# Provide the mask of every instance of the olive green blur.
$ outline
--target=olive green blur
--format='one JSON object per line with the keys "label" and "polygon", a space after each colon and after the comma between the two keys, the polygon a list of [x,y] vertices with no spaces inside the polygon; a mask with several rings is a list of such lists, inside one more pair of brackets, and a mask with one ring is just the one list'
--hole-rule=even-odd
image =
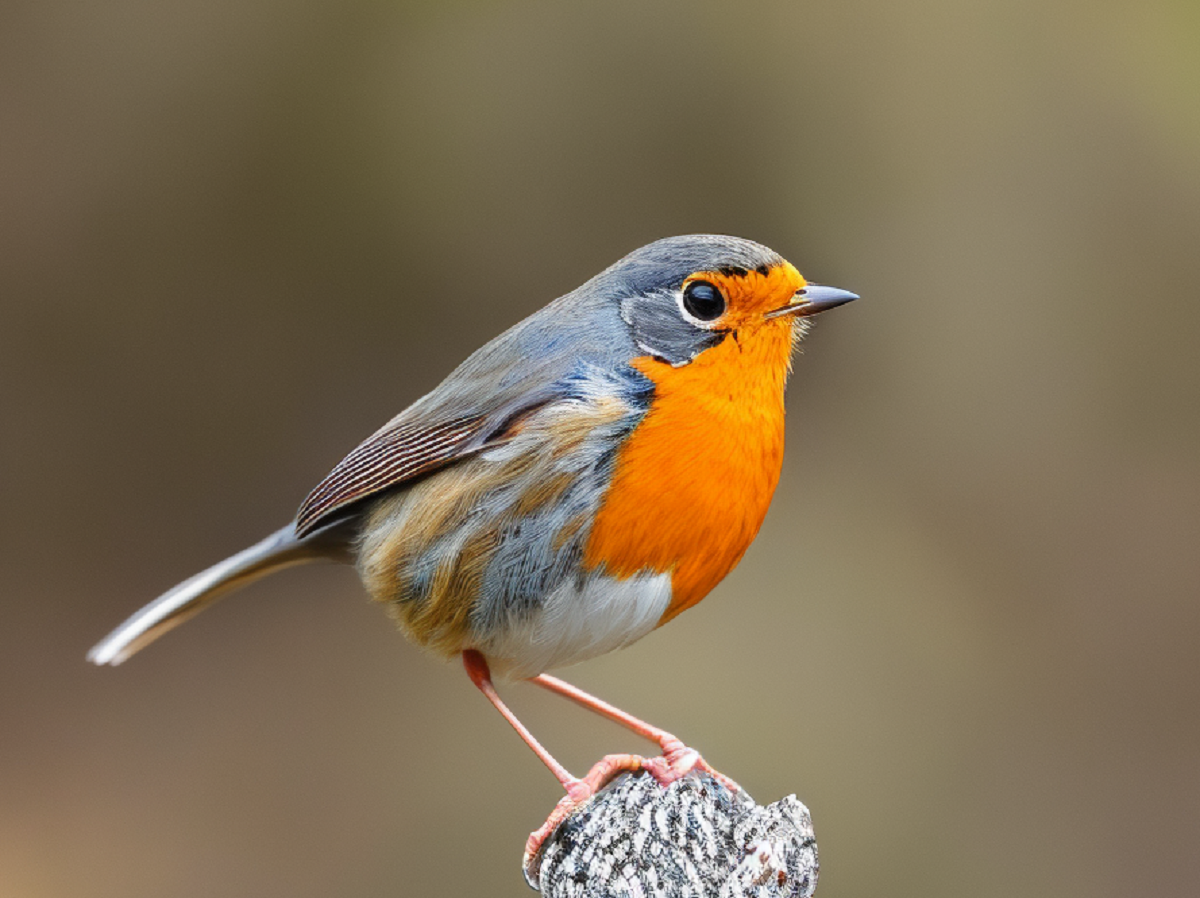
{"label": "olive green blur", "polygon": [[[812,808],[822,856],[821,898],[1044,898],[1200,894],[1200,7],[1192,0],[936,2],[368,2],[15,0],[0,12],[0,897],[529,896],[518,869],[524,839],[558,800],[558,786],[456,667],[429,659],[405,642],[344,567],[290,570],[225,601],[114,671],[85,664],[86,649],[158,592],[286,523],[305,494],[346,452],[490,337],[638,246],[665,235],[703,231],[744,235],[778,250],[810,277],[864,297],[816,322],[792,379],[784,477],[761,535],[739,568],[701,605],[630,649],[564,672],[565,677],[676,732],[763,802],[794,791]],[[604,752],[650,747],[554,697],[513,685],[504,694],[569,768],[582,772]]]}

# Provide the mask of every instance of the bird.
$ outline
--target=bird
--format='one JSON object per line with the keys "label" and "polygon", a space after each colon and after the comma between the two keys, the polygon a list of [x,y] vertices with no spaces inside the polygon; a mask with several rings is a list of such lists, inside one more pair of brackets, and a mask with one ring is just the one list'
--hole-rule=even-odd
{"label": "bird", "polygon": [[[701,234],[665,238],[643,246],[515,325],[472,354],[436,388],[406,408],[349,453],[303,500],[293,520],[264,539],[175,586],[123,622],[87,654],[96,665],[116,665],[229,592],[286,567],[320,560],[354,564],[369,595],[385,606],[409,640],[440,656],[461,659],[469,677],[558,779],[566,794],[526,845],[527,868],[554,827],[619,772],[644,770],[665,784],[698,767],[719,776],[697,752],[672,735],[547,673],[627,646],[700,602],[737,564],[760,529],[782,471],[786,389],[794,353],[813,316],[859,298],[849,291],[808,283],[790,262],[758,242],[730,236]],[[661,756],[607,755],[583,777],[575,777],[549,753],[500,698],[495,680],[531,680],[659,744]]]}

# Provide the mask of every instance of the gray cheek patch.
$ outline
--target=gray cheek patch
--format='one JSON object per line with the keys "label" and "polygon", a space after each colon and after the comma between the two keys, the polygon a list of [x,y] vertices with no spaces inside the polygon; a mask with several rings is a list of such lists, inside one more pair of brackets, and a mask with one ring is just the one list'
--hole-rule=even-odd
{"label": "gray cheek patch", "polygon": [[639,348],[647,354],[661,359],[676,367],[687,364],[701,352],[720,343],[725,335],[699,327],[687,321],[682,317],[675,292],[662,291],[641,295],[630,296],[621,301],[621,315],[630,328],[634,339]]}

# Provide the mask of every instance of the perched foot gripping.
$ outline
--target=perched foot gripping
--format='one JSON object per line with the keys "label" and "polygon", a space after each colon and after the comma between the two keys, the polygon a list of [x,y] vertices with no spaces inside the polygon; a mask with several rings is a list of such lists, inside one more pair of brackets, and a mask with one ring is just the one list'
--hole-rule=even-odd
{"label": "perched foot gripping", "polygon": [[575,777],[549,753],[499,697],[492,682],[487,662],[478,651],[463,651],[463,663],[472,681],[504,717],[561,783],[566,793],[541,827],[531,833],[525,848],[524,866],[527,871],[533,869],[543,844],[557,826],[621,773],[646,771],[664,788],[695,769],[708,773],[733,792],[739,792],[737,784],[708,765],[699,753],[668,732],[645,722],[562,680],[545,674],[532,678],[530,682],[563,696],[659,745],[662,755],[650,758],[632,754],[612,754],[604,757],[582,778]]}

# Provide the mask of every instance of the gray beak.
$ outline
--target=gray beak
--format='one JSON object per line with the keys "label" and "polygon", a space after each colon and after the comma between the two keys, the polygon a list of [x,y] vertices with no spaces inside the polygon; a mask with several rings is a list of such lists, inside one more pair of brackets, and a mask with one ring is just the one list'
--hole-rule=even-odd
{"label": "gray beak", "polygon": [[785,315],[794,315],[798,317],[811,316],[845,304],[859,298],[857,294],[837,288],[813,284],[809,284],[794,295],[792,303],[767,313],[764,317],[769,318]]}

